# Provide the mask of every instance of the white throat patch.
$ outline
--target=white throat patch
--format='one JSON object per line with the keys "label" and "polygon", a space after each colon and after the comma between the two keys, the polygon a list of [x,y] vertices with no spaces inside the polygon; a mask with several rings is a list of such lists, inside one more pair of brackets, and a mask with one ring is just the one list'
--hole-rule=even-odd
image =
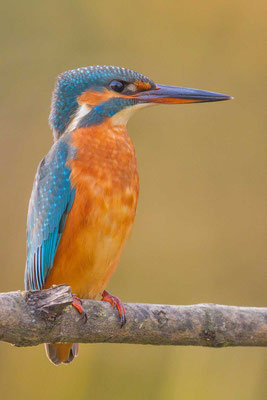
{"label": "white throat patch", "polygon": [[141,103],[143,104],[138,104],[124,108],[122,111],[120,111],[110,118],[112,125],[116,126],[117,125],[126,125],[129,119],[137,110],[153,105],[152,103]]}

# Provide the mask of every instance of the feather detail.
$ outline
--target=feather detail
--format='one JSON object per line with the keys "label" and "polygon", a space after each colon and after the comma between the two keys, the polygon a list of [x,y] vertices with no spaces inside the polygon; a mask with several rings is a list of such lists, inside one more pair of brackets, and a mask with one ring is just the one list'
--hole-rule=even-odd
{"label": "feather detail", "polygon": [[34,183],[29,206],[27,226],[27,255],[25,275],[25,288],[29,290],[42,289],[53,263],[56,252],[68,213],[72,205],[75,193],[75,189],[71,187],[70,178],[70,170],[66,163],[69,160],[73,153],[67,141],[68,136],[61,138],[51,149],[47,156],[43,159],[38,168]]}
{"label": "feather detail", "polygon": [[67,163],[71,170],[70,181],[75,190],[75,198],[71,209],[67,214],[63,230],[52,267],[45,283],[45,287],[49,287],[54,284],[66,283],[72,287],[73,292],[82,298],[94,298],[103,291],[116,268],[123,248],[132,228],[135,215],[138,195],[138,177],[135,153],[131,142],[124,126],[114,126],[110,120],[101,125],[78,129],[72,133],[72,147],[76,148],[76,157]]}

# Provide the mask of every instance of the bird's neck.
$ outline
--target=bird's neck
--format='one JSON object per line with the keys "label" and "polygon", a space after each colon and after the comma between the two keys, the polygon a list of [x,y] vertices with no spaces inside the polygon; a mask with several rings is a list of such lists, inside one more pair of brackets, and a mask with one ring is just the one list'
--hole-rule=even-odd
{"label": "bird's neck", "polygon": [[136,157],[133,145],[128,135],[125,125],[114,124],[111,118],[101,124],[79,129],[72,132],[72,144],[76,151],[76,158],[72,162],[72,179],[80,179],[82,176],[92,180],[97,184],[101,186],[101,182],[105,182],[105,186],[109,181],[112,190],[133,187],[138,191],[138,177]]}

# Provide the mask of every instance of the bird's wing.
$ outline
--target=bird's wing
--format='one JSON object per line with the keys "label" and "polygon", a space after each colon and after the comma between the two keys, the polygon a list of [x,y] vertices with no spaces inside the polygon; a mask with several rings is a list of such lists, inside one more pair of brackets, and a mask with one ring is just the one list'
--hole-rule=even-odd
{"label": "bird's wing", "polygon": [[63,140],[59,140],[53,146],[47,155],[41,162],[36,173],[29,205],[27,224],[27,256],[25,272],[25,286],[26,290],[37,290],[43,288],[47,277],[52,266],[56,252],[65,224],[66,218],[72,205],[75,194],[75,189],[71,187],[70,176],[70,169],[65,165],[70,156],[70,148],[68,143]]}

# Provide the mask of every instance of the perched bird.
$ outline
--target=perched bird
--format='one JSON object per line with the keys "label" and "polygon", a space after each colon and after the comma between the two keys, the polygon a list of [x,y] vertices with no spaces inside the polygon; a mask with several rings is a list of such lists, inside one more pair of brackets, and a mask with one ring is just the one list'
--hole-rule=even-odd
{"label": "perched bird", "polygon": [[[118,309],[122,325],[126,322],[123,303],[116,297],[109,294],[105,289],[111,276],[116,268],[126,241],[132,229],[136,211],[139,187],[139,182],[135,150],[125,128],[130,116],[138,109],[157,103],[171,104],[209,102],[231,99],[227,95],[193,89],[159,85],[141,74],[128,69],[110,66],[91,66],[65,72],[58,77],[52,99],[50,122],[53,132],[55,143],[40,163],[35,178],[29,205],[27,224],[27,256],[25,274],[25,290],[37,290],[50,287],[54,284],[69,284],[73,292],[73,306],[84,315],[81,298],[93,299],[102,294],[102,300],[108,301]],[[46,344],[46,353],[52,364],[70,363],[78,353],[78,344],[60,343],[58,344]]]}

